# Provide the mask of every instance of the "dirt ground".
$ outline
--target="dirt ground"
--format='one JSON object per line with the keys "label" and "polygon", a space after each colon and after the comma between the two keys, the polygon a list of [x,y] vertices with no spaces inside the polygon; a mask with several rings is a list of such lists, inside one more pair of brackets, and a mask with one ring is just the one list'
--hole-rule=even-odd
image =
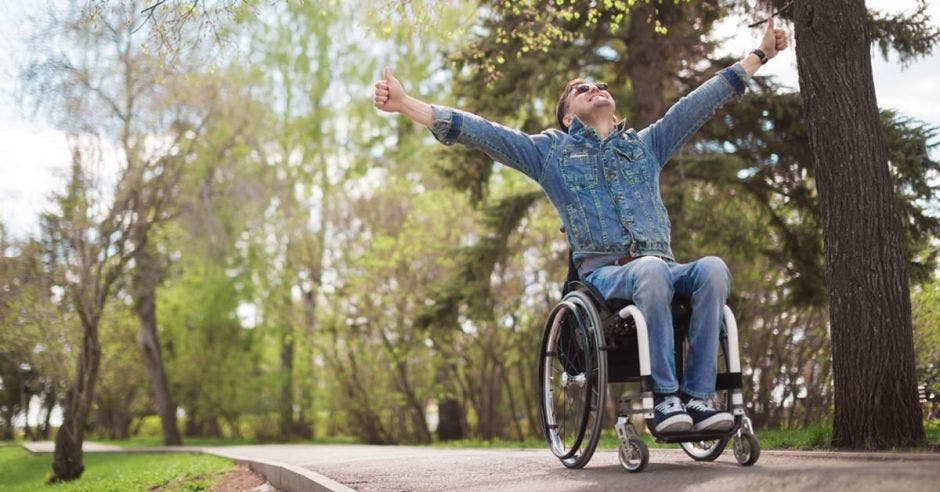
{"label": "dirt ground", "polygon": [[264,477],[251,471],[246,465],[237,465],[235,469],[226,473],[223,477],[212,489],[213,492],[274,492],[278,490],[266,482]]}

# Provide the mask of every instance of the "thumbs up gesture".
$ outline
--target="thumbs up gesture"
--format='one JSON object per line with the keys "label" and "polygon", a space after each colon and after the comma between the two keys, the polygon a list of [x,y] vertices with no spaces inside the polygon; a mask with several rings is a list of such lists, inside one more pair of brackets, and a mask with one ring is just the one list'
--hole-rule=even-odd
{"label": "thumbs up gesture", "polygon": [[768,58],[772,58],[776,55],[778,51],[785,49],[788,45],[785,31],[782,29],[774,27],[774,20],[772,16],[768,20],[766,29],[761,42],[760,48]]}
{"label": "thumbs up gesture", "polygon": [[383,79],[376,82],[374,94],[374,106],[380,110],[387,112],[400,112],[404,107],[404,101],[407,96],[399,80],[394,77],[390,68],[386,66],[383,71]]}

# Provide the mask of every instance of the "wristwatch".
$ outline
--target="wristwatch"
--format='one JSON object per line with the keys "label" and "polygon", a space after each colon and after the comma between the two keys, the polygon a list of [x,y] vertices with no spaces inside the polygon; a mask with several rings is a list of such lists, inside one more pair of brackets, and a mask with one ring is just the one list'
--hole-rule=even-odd
{"label": "wristwatch", "polygon": [[763,51],[759,49],[755,49],[750,52],[756,55],[760,59],[761,63],[762,64],[766,64],[769,60],[769,59]]}

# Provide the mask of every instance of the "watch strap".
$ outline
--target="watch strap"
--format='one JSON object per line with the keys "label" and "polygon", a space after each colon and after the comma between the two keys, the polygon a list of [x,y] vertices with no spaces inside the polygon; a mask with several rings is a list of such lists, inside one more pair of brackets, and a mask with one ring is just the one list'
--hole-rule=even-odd
{"label": "watch strap", "polygon": [[760,59],[761,63],[761,64],[765,64],[770,60],[767,56],[762,50],[758,49],[755,49],[750,52],[754,54]]}

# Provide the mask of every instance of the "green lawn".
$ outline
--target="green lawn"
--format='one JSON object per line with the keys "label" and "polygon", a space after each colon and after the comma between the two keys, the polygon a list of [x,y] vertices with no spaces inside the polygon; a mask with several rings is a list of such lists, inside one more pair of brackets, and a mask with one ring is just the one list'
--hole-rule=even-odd
{"label": "green lawn", "polygon": [[[824,450],[829,448],[832,435],[832,427],[823,423],[800,429],[760,429],[755,432],[763,449],[806,450]],[[465,440],[433,443],[434,447],[483,448],[542,448],[547,446],[543,439],[530,439],[523,441],[495,441]],[[615,449],[619,447],[619,442],[612,428],[603,430],[598,446],[601,449]],[[926,425],[928,446],[937,449],[940,445],[940,423]],[[642,435],[643,439],[650,448],[678,448],[678,444],[665,444],[657,443],[650,435]]]}
{"label": "green lawn", "polygon": [[7,445],[0,447],[0,491],[114,491],[147,490],[163,486],[170,490],[183,490],[190,491],[207,490],[228,471],[234,467],[232,460],[206,455],[180,454],[98,454],[88,453],[84,454],[85,472],[79,480],[55,485],[46,485],[46,479],[50,476],[52,455],[32,456],[22,447]]}
{"label": "green lawn", "polygon": [[[263,441],[251,438],[200,437],[183,437],[183,446],[198,446],[202,447],[223,446],[282,443],[287,444],[357,444],[360,442],[353,437],[339,438],[329,438],[310,440],[278,441]],[[104,444],[114,445],[126,448],[155,447],[163,446],[163,437],[141,436],[133,436],[128,439],[122,440],[112,440],[89,437],[88,440]]]}

